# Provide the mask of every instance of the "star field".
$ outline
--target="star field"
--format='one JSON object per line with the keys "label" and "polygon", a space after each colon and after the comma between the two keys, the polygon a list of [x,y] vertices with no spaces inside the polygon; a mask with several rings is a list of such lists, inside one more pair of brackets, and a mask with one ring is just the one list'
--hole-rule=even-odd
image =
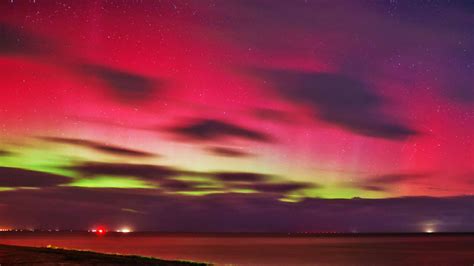
{"label": "star field", "polygon": [[[423,230],[427,222],[435,223],[440,230],[472,230],[473,218],[470,214],[474,188],[474,79],[474,21],[472,4],[450,1],[343,1],[338,3],[314,1],[6,1],[0,3],[0,68],[2,75],[0,97],[0,226],[56,226],[84,228],[99,221],[111,224],[126,221],[138,228],[153,230],[190,231],[316,231],[320,230],[411,231]],[[70,210],[84,218],[77,220],[70,218]],[[157,222],[164,215],[171,217]],[[402,220],[394,225],[391,219]]]}

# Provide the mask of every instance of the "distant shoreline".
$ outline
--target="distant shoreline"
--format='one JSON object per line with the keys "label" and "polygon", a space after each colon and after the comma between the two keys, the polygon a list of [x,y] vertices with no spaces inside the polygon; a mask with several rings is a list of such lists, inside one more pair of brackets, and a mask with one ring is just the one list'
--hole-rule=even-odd
{"label": "distant shoreline", "polygon": [[[474,232],[434,232],[430,233],[424,232],[353,232],[355,233],[347,232],[326,232],[320,233],[306,232],[273,233],[261,232],[170,232],[148,231],[136,231],[128,233],[123,233],[112,231],[107,233],[103,236],[128,236],[126,235],[143,236],[149,235],[158,236],[165,236],[169,235],[174,236],[194,236],[233,237],[246,236],[283,237],[289,236],[294,237],[384,237],[388,236],[392,237],[401,236],[399,237],[421,236],[425,237],[434,236],[474,236]],[[81,230],[61,230],[57,231],[39,230],[18,230],[14,231],[0,231],[0,235],[19,234],[42,234],[46,235],[57,234],[78,234],[95,236],[97,233]]]}
{"label": "distant shoreline", "polygon": [[156,258],[133,255],[127,255],[100,253],[92,251],[87,251],[68,249],[53,247],[37,247],[15,246],[0,244],[0,265],[10,265],[15,264],[32,265],[46,263],[49,265],[59,264],[76,265],[159,265],[180,266],[209,265],[211,264],[186,261],[181,261],[163,260]]}

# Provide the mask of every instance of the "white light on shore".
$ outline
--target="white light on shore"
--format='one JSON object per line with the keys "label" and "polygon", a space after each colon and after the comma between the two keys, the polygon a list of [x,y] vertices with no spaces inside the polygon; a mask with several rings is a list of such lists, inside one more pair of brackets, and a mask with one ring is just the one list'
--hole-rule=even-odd
{"label": "white light on shore", "polygon": [[116,232],[123,233],[130,233],[131,231],[131,229],[129,228],[124,227],[126,228],[122,228],[118,230],[116,230]]}
{"label": "white light on shore", "polygon": [[429,234],[439,232],[440,228],[440,226],[442,223],[441,221],[437,220],[429,220],[431,221],[426,221],[422,222],[420,228],[422,232]]}
{"label": "white light on shore", "polygon": [[425,231],[425,233],[433,233],[436,231],[432,228],[426,228]]}

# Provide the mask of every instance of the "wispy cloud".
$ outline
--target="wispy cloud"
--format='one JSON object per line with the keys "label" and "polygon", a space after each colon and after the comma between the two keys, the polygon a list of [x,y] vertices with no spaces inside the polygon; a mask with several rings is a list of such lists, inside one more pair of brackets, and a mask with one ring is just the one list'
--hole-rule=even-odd
{"label": "wispy cloud", "polygon": [[159,156],[153,153],[131,149],[107,144],[89,140],[73,138],[53,137],[40,137],[40,139],[56,143],[75,145],[78,146],[93,149],[105,153],[113,155],[121,156],[136,157],[145,158]]}
{"label": "wispy cloud", "polygon": [[173,126],[168,129],[169,132],[182,139],[190,141],[220,141],[234,138],[260,142],[271,142],[274,140],[268,135],[255,129],[252,129],[224,121],[212,119],[199,119],[197,120],[191,121]]}

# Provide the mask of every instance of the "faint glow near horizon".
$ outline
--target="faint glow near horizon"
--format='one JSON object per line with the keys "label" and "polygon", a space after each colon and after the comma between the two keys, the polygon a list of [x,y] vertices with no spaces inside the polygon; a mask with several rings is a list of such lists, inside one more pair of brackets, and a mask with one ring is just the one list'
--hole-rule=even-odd
{"label": "faint glow near horizon", "polygon": [[123,227],[123,228],[116,230],[116,232],[121,233],[129,233],[133,231],[131,229],[127,227]]}
{"label": "faint glow near horizon", "polygon": [[427,233],[433,233],[436,231],[432,228],[426,228],[425,231]]}
{"label": "faint glow near horizon", "polygon": [[439,222],[435,221],[429,221],[431,222],[426,222],[422,225],[423,231],[423,232],[428,233],[434,233],[438,231],[437,228],[437,226]]}

